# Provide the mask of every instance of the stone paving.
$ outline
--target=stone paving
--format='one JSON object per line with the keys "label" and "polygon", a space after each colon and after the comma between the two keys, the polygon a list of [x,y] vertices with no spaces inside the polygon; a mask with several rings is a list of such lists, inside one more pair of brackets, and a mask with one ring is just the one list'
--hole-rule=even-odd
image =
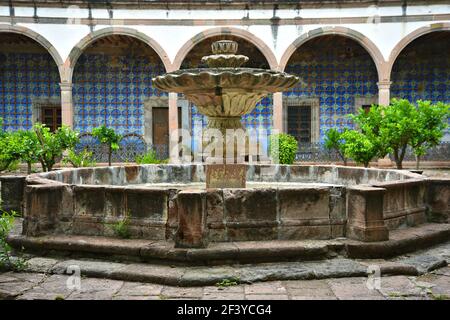
{"label": "stone paving", "polygon": [[364,277],[338,278],[319,280],[278,281],[264,282],[249,284],[232,285],[227,287],[221,286],[189,287],[177,287],[154,284],[82,277],[79,289],[73,287],[73,279],[66,275],[48,275],[37,273],[15,273],[11,272],[0,274],[0,299],[37,299],[56,300],[60,299],[75,300],[174,300],[306,300],[314,299],[339,300],[357,299],[369,300],[393,300],[404,299],[437,300],[450,299],[450,265],[418,277],[404,276],[393,276],[381,277],[380,286]]}

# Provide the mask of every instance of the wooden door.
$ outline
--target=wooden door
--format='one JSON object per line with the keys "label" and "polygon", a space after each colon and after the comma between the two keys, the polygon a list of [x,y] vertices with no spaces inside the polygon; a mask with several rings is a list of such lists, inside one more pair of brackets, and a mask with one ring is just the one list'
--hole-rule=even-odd
{"label": "wooden door", "polygon": [[153,143],[156,148],[165,148],[161,146],[167,146],[168,148],[169,142],[169,135],[168,112],[168,108],[152,108],[153,134]]}
{"label": "wooden door", "polygon": [[61,127],[62,122],[61,115],[61,108],[52,106],[53,107],[42,107],[41,112],[41,122],[47,126],[48,127],[49,127],[52,132],[56,131],[59,127]]}
{"label": "wooden door", "polygon": [[288,106],[288,133],[295,137],[299,143],[311,143],[311,106]]}

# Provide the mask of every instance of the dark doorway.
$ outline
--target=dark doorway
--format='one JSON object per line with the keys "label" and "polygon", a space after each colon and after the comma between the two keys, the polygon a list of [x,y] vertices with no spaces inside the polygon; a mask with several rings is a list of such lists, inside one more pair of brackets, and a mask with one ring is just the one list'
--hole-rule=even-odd
{"label": "dark doorway", "polygon": [[288,133],[296,138],[299,143],[311,143],[311,106],[288,106],[288,120],[287,118]]}
{"label": "dark doorway", "polygon": [[41,110],[41,119],[42,123],[46,125],[50,130],[51,132],[55,132],[62,124],[61,111],[61,107],[56,107],[52,106],[50,107],[42,107]]}

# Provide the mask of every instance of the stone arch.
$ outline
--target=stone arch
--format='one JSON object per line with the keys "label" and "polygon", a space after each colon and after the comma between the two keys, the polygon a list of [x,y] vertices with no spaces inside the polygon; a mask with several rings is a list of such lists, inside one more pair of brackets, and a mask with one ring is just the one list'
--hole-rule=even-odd
{"label": "stone arch", "polygon": [[422,36],[433,32],[440,31],[450,31],[450,23],[438,23],[436,24],[432,24],[428,26],[422,27],[410,33],[399,41],[393,49],[390,54],[386,67],[386,73],[388,77],[387,79],[391,79],[392,70],[395,63],[398,57],[405,48],[411,43]]}
{"label": "stone arch", "polygon": [[61,81],[63,80],[64,68],[64,63],[59,53],[56,49],[46,38],[32,30],[22,26],[0,25],[0,33],[14,33],[23,35],[35,41],[45,49],[51,56],[56,64],[58,68]]}
{"label": "stone arch", "polygon": [[305,43],[311,39],[325,35],[340,35],[354,40],[368,52],[372,59],[376,67],[378,74],[379,81],[385,80],[385,61],[382,54],[376,45],[368,38],[359,32],[345,27],[323,27],[312,30],[296,39],[286,50],[281,58],[278,71],[284,71],[291,57],[295,51]]}
{"label": "stone arch", "polygon": [[184,44],[178,52],[174,60],[173,65],[173,69],[177,70],[180,68],[183,61],[189,52],[199,43],[205,39],[215,36],[226,35],[230,35],[238,37],[243,39],[249,42],[255,46],[263,55],[266,59],[271,69],[275,70],[277,67],[277,59],[272,51],[261,39],[257,37],[253,34],[248,31],[241,29],[230,27],[222,27],[205,30],[201,32],[193,37]]}
{"label": "stone arch", "polygon": [[167,72],[169,72],[173,70],[172,64],[165,51],[158,42],[146,35],[132,28],[114,27],[110,27],[101,29],[87,35],[72,49],[65,63],[67,73],[65,75],[65,81],[70,83],[72,80],[73,72],[77,61],[85,49],[97,40],[103,37],[113,35],[121,35],[133,37],[145,43],[153,49],[161,60]]}

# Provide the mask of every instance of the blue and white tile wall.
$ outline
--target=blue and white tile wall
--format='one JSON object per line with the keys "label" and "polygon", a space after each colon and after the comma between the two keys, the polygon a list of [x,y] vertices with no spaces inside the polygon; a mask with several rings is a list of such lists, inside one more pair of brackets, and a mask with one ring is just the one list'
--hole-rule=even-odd
{"label": "blue and white tile wall", "polygon": [[48,99],[54,100],[60,98],[60,89],[59,85],[60,81],[58,69],[52,57],[46,53],[6,53],[0,53],[0,118],[3,118],[4,129],[9,131],[22,130],[29,130],[32,126],[32,115],[33,99],[43,100]]}
{"label": "blue and white tile wall", "polygon": [[327,50],[320,49],[320,45],[307,46],[306,44],[297,50],[311,51],[308,59],[296,60],[292,58],[286,68],[286,72],[297,75],[301,78],[305,85],[300,84],[292,89],[284,93],[285,96],[295,96],[303,98],[319,98],[320,106],[320,139],[323,143],[325,132],[331,128],[341,129],[346,128],[353,128],[353,124],[348,115],[355,112],[355,97],[373,97],[378,94],[377,79],[377,70],[370,56],[359,45],[348,42],[346,47],[354,53],[353,57],[342,57],[343,48],[339,45],[327,47]]}
{"label": "blue and white tile wall", "polygon": [[151,63],[146,57],[114,56],[99,54],[83,54],[78,60],[74,71],[73,88],[74,114],[74,127],[81,132],[90,132],[94,127],[104,125],[114,128],[120,134],[134,133],[144,135],[144,101],[152,96],[168,95],[152,87],[151,79],[157,75],[165,73],[165,69],[162,63]]}
{"label": "blue and white tile wall", "polygon": [[[431,100],[433,103],[440,102],[450,103],[450,41],[433,42],[427,41],[421,41],[420,38],[404,49],[404,50],[398,57],[393,67],[391,78],[392,82],[391,89],[391,97],[403,98],[415,103],[418,100]],[[449,121],[449,126],[445,140],[450,142],[450,118]]]}

